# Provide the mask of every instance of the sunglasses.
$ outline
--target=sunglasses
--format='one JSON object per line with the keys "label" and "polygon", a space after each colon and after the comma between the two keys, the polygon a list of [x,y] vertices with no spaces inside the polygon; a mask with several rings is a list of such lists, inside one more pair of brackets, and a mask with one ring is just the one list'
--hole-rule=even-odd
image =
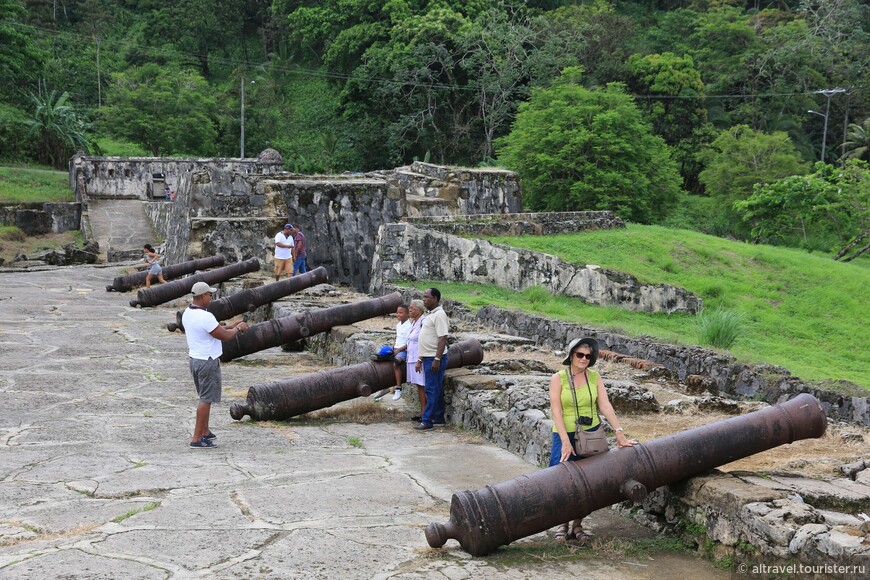
{"label": "sunglasses", "polygon": [[574,355],[577,359],[581,359],[586,358],[584,359],[591,360],[592,358],[592,353],[575,352]]}

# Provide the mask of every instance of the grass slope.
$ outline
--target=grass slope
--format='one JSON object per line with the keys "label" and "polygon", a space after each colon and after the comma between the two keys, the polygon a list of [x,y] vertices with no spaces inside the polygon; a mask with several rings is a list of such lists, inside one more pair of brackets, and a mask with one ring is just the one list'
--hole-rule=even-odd
{"label": "grass slope", "polygon": [[0,204],[56,202],[75,202],[75,196],[69,185],[68,173],[51,170],[10,167],[0,167]]}
{"label": "grass slope", "polygon": [[[830,257],[787,248],[744,244],[689,231],[652,226],[630,225],[625,229],[547,236],[499,237],[491,241],[557,255],[565,261],[580,264],[592,264],[633,274],[648,284],[666,283],[686,288],[703,299],[706,310],[719,308],[740,313],[743,330],[729,352],[744,362],[765,362],[784,366],[804,380],[848,380],[870,389],[870,338],[868,308],[870,293],[870,259],[848,264],[834,262]],[[589,305],[565,296],[550,296],[537,287],[519,293],[504,289],[466,284],[438,284],[444,295],[475,307],[492,304],[637,335],[644,334],[681,344],[699,344],[696,316],[649,314]]]}

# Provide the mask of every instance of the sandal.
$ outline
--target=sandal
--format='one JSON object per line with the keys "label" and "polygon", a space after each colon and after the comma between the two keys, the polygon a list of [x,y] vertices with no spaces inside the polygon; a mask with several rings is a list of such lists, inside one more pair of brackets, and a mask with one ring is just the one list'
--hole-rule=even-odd
{"label": "sandal", "polygon": [[580,521],[575,521],[571,529],[571,536],[577,544],[583,546],[587,545],[591,542],[593,538],[593,534],[583,530],[582,525]]}
{"label": "sandal", "polygon": [[568,523],[560,524],[556,529],[554,536],[555,541],[560,542],[565,542],[567,538],[568,532]]}

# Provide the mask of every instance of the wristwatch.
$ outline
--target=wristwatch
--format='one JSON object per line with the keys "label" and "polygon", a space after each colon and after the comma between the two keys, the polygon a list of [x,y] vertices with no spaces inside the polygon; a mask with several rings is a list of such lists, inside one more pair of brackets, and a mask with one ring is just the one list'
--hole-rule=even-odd
{"label": "wristwatch", "polygon": [[624,429],[620,427],[613,430],[616,432],[624,432]]}

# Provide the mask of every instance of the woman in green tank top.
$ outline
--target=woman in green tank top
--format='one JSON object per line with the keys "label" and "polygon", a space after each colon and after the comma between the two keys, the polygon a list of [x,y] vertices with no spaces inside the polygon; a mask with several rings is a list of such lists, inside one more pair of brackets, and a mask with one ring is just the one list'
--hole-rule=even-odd
{"label": "woman in green tank top", "polygon": [[[576,420],[579,411],[580,422],[586,432],[600,429],[599,411],[604,416],[615,433],[618,448],[634,446],[637,442],[626,437],[607,395],[606,389],[599,373],[591,368],[596,363],[599,353],[598,342],[592,338],[573,339],[568,347],[566,358],[562,361],[567,368],[552,375],[549,388],[550,404],[554,424],[549,467],[555,466],[561,462],[579,460],[574,451]],[[588,542],[592,535],[582,529],[582,520],[575,520],[558,526],[555,531],[556,541],[563,541],[572,537],[583,543]],[[575,395],[577,404],[575,409],[574,399]],[[574,388],[573,395],[571,389],[572,383]]]}

